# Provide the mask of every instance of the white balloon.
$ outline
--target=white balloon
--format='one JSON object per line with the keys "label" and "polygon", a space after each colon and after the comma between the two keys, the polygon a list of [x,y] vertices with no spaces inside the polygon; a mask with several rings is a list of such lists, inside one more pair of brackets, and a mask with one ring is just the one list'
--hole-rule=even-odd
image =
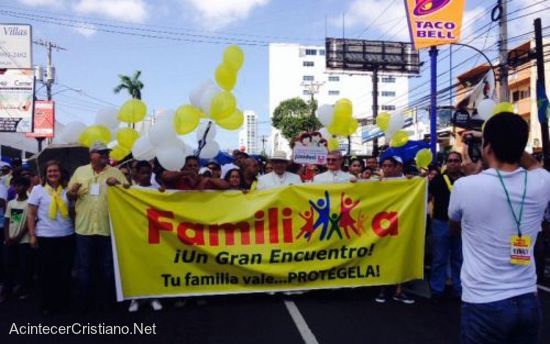
{"label": "white balloon", "polygon": [[169,110],[171,109],[165,110],[164,109],[158,112],[157,111],[156,118],[157,122],[166,121],[173,123],[173,119],[175,114],[175,110]]}
{"label": "white balloon", "polygon": [[63,138],[61,135],[57,135],[53,137],[52,144],[67,144],[67,143]]}
{"label": "white balloon", "polygon": [[218,155],[220,149],[219,145],[216,141],[212,141],[208,142],[207,140],[207,143],[203,148],[200,153],[199,157],[203,159],[211,159]]}
{"label": "white balloon", "polygon": [[207,116],[210,116],[210,107],[212,100],[220,90],[219,88],[214,86],[209,88],[205,90],[201,96],[200,107]]}
{"label": "white balloon", "polygon": [[70,144],[75,144],[79,142],[79,139],[82,133],[86,128],[87,127],[84,123],[80,122],[70,122],[65,125],[65,126],[61,134],[61,139]]}
{"label": "white balloon", "polygon": [[478,115],[480,119],[486,120],[490,118],[493,115],[494,109],[497,105],[495,101],[491,99],[483,99],[478,103],[477,108]]}
{"label": "white balloon", "polygon": [[200,108],[201,104],[201,100],[202,96],[207,89],[216,87],[215,83],[211,80],[206,80],[196,88],[192,91],[189,97],[190,103],[194,106]]}
{"label": "white balloon", "polygon": [[175,130],[172,122],[164,120],[156,123],[149,131],[149,138],[151,143],[155,148],[164,147],[172,145],[175,141],[179,139]]}
{"label": "white balloon", "polygon": [[318,109],[318,118],[322,125],[326,127],[327,126],[329,126],[333,119],[334,110],[334,106],[327,104],[323,104],[325,105],[321,105]]}
{"label": "white balloon", "polygon": [[95,124],[98,125],[102,125],[110,129],[118,128],[118,127],[120,123],[117,117],[118,115],[118,110],[115,108],[109,107],[111,108],[105,108],[98,111],[95,118]]}
{"label": "white balloon", "polygon": [[388,134],[388,133],[392,134],[396,132],[401,129],[404,126],[405,122],[403,114],[393,113],[390,118],[390,122],[388,128],[389,129],[385,132]]}
{"label": "white balloon", "polygon": [[[202,121],[199,125],[196,130],[196,134],[197,142],[201,140],[202,140],[203,137],[208,126],[209,121]],[[207,143],[212,141],[216,138],[217,130],[215,124],[212,122],[206,138]]]}
{"label": "white balloon", "polygon": [[186,156],[184,152],[178,147],[164,147],[161,149],[157,149],[156,156],[161,166],[167,170],[172,171],[180,171],[183,167],[185,163]]}
{"label": "white balloon", "polygon": [[327,139],[332,138],[332,136],[328,131],[326,127],[324,127],[320,129],[319,132],[322,136],[323,138],[329,140]]}
{"label": "white balloon", "polygon": [[132,148],[132,154],[135,160],[143,160],[147,161],[152,160],[155,156],[155,150],[150,141],[148,136],[143,136],[138,138],[134,144]]}

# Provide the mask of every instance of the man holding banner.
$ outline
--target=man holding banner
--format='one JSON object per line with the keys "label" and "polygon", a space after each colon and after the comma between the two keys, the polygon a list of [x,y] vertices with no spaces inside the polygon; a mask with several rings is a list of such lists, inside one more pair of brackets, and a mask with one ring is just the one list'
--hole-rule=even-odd
{"label": "man holding banner", "polygon": [[276,151],[269,161],[273,164],[273,171],[262,176],[258,178],[258,183],[257,190],[267,189],[281,186],[290,185],[298,185],[303,183],[300,178],[297,174],[291,173],[287,171],[289,161],[286,157],[285,153],[281,151]]}
{"label": "man holding banner", "polygon": [[462,232],[463,254],[464,260],[461,273],[462,287],[462,298],[461,333],[463,343],[507,342],[538,343],[542,323],[541,310],[538,300],[533,249],[535,239],[540,231],[544,212],[550,198],[550,174],[524,151],[529,135],[529,126],[520,116],[510,113],[501,113],[489,119],[485,124],[483,132],[483,160],[490,168],[476,175],[461,178],[453,185],[448,212],[454,232]]}

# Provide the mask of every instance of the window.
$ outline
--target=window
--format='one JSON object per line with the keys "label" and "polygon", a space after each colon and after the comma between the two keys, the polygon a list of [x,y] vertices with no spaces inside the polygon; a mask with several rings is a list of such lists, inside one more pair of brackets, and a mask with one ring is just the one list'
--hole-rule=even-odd
{"label": "window", "polygon": [[396,106],[394,105],[382,105],[382,110],[387,111],[394,111],[396,108]]}
{"label": "window", "polygon": [[329,96],[336,96],[340,94],[340,91],[338,90],[329,90],[328,92]]}
{"label": "window", "polygon": [[391,76],[387,77],[382,77],[382,83],[395,83],[396,81],[395,77]]}
{"label": "window", "polygon": [[526,90],[521,90],[520,93],[520,99],[530,98],[528,97],[530,97],[530,89],[524,89]]}
{"label": "window", "polygon": [[315,49],[306,49],[305,51],[305,55],[317,55],[317,50]]}
{"label": "window", "polygon": [[303,66],[306,67],[312,67],[314,66],[314,62],[312,61],[303,61]]}
{"label": "window", "polygon": [[396,96],[396,92],[394,91],[382,91],[381,94],[383,97],[394,97]]}
{"label": "window", "polygon": [[325,50],[324,49],[320,49],[319,51],[319,55],[324,56],[325,54]]}
{"label": "window", "polygon": [[303,81],[314,81],[314,76],[308,75],[304,75],[303,77]]}
{"label": "window", "polygon": [[512,95],[512,99],[514,103],[515,102],[519,101],[520,97],[520,92],[518,91],[514,91]]}
{"label": "window", "polygon": [[336,82],[340,81],[340,80],[339,76],[329,76],[328,79],[329,82]]}
{"label": "window", "polygon": [[309,96],[310,95],[310,91],[305,89],[303,91],[303,95],[305,96]]}

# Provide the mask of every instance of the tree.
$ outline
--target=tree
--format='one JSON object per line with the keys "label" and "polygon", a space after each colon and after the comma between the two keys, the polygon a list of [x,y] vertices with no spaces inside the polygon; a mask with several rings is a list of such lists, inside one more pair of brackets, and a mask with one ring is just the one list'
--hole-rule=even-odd
{"label": "tree", "polygon": [[125,88],[131,96],[133,98],[137,99],[141,99],[141,90],[143,89],[144,85],[139,79],[142,71],[138,71],[134,72],[133,76],[131,77],[124,75],[119,75],[121,83],[115,87],[113,91],[116,94],[120,93]]}
{"label": "tree", "polygon": [[273,112],[272,123],[273,126],[281,131],[282,136],[286,138],[291,144],[292,147],[293,139],[303,132],[308,132],[315,131],[321,128],[322,126],[315,114],[317,107],[317,103],[313,98],[307,102],[300,98],[296,97],[281,102]]}

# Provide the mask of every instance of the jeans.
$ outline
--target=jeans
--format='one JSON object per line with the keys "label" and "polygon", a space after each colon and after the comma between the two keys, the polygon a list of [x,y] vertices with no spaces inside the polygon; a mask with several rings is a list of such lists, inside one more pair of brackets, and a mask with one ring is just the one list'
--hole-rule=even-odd
{"label": "jeans", "polygon": [[451,274],[451,279],[453,284],[453,288],[457,296],[461,296],[461,291],[460,272],[463,260],[462,255],[462,248],[460,236],[451,236],[448,222],[434,219],[432,225],[432,250],[433,250],[431,267],[430,286],[432,293],[436,295],[440,295],[444,293],[447,276],[447,267],[450,260]]}
{"label": "jeans", "polygon": [[72,279],[71,278],[71,271],[73,266],[74,254],[74,235],[70,235],[63,237],[37,237],[38,241],[38,261],[39,281],[41,301],[41,308],[48,311],[55,310],[68,306],[70,300]]}
{"label": "jeans", "polygon": [[536,293],[530,293],[503,300],[481,304],[463,303],[461,315],[461,340],[462,344],[477,343],[537,343],[540,335],[542,320],[541,308]]}
{"label": "jeans", "polygon": [[107,236],[91,235],[82,235],[76,234],[76,256],[77,286],[77,301],[82,308],[88,308],[94,301],[96,295],[99,303],[105,305],[114,302],[115,297],[114,288],[114,280],[113,259],[111,245],[111,238]]}

